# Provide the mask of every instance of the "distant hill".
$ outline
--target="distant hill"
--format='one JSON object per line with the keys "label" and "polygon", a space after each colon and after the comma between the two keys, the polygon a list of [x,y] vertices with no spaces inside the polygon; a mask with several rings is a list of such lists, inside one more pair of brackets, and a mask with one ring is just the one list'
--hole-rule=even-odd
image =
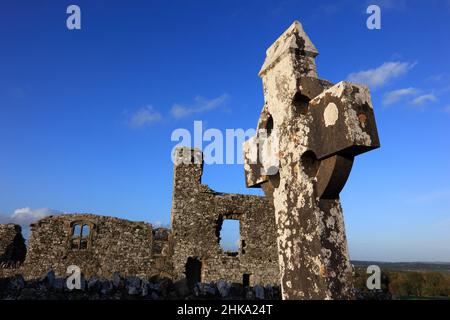
{"label": "distant hill", "polygon": [[378,265],[382,270],[405,271],[414,271],[429,272],[433,271],[437,272],[450,273],[450,262],[391,262],[369,261],[359,261],[355,260],[350,262],[357,268],[366,268],[370,265]]}

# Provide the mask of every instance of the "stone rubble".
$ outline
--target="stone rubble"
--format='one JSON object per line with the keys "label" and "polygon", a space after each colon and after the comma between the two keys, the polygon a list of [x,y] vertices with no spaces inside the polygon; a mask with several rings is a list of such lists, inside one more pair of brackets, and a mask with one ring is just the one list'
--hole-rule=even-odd
{"label": "stone rubble", "polygon": [[242,284],[228,283],[223,280],[209,283],[197,283],[191,290],[185,282],[174,283],[171,279],[155,277],[151,278],[123,277],[117,272],[111,280],[94,276],[85,280],[81,290],[68,290],[66,284],[66,278],[57,278],[52,270],[36,280],[27,281],[20,275],[0,279],[0,299],[11,300],[27,300],[31,299],[42,300],[82,300],[86,299],[103,300],[131,299],[155,300],[179,299],[188,300],[205,300],[212,299],[237,300],[247,299],[258,300],[280,300],[280,289],[275,286],[265,286],[243,287]]}

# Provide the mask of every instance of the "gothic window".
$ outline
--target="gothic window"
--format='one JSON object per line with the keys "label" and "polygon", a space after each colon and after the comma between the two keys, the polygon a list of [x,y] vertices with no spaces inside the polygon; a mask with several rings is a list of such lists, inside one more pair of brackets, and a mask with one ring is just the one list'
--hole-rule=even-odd
{"label": "gothic window", "polygon": [[72,224],[71,231],[71,249],[83,250],[88,249],[90,245],[91,233],[92,226],[90,223],[86,222],[76,222]]}

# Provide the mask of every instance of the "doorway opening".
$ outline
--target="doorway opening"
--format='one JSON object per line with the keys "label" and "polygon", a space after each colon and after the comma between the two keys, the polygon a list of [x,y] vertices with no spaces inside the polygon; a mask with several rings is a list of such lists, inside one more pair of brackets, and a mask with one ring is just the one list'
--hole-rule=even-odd
{"label": "doorway opening", "polygon": [[243,286],[245,287],[249,287],[251,283],[251,274],[243,274]]}
{"label": "doorway opening", "polygon": [[202,263],[196,258],[189,257],[186,264],[185,271],[188,287],[193,288],[196,283],[201,282],[201,275]]}

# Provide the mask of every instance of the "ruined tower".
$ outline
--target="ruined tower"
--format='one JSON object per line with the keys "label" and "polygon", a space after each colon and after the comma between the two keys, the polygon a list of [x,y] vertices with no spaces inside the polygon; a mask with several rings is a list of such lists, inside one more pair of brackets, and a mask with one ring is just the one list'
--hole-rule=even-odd
{"label": "ruined tower", "polygon": [[[315,61],[318,52],[300,23],[296,21],[267,49],[265,62],[259,74],[263,82],[265,102],[258,124],[258,134],[244,144],[246,182],[248,187],[261,187],[274,205],[281,284],[284,299],[352,299],[351,268],[348,253],[343,216],[339,195],[350,173],[355,155],[380,147],[370,95],[367,87],[346,82],[341,82],[335,85],[327,81],[318,79]],[[267,150],[274,150],[270,155],[271,161],[267,161]],[[273,158],[278,161],[274,167]]]}
{"label": "ruined tower", "polygon": [[[221,279],[231,282],[247,285],[277,285],[279,280],[278,265],[276,250],[276,236],[274,210],[271,202],[265,197],[249,195],[221,193],[213,190],[201,182],[203,171],[203,156],[200,150],[183,147],[175,148],[174,161],[174,185],[171,218],[173,242],[173,256],[174,280],[180,280],[186,278],[190,284],[197,282],[209,282]],[[220,245],[220,233],[223,223],[226,219],[239,220],[239,243],[237,251],[231,252],[223,249]]]}

